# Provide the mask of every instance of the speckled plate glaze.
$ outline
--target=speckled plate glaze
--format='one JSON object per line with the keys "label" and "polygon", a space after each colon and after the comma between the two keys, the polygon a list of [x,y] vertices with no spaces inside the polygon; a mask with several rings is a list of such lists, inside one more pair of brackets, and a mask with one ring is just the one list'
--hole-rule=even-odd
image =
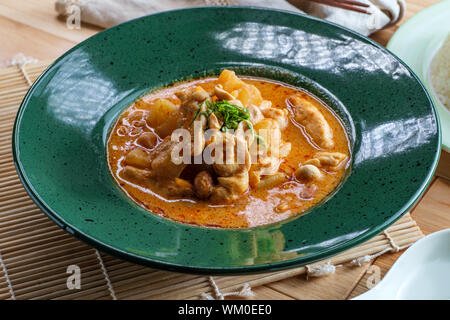
{"label": "speckled plate glaze", "polygon": [[[28,192],[43,211],[65,230],[101,250],[141,264],[171,270],[207,274],[260,272],[298,266],[329,257],[363,242],[389,226],[411,207],[425,189],[432,176],[439,156],[440,136],[435,110],[424,88],[410,69],[385,49],[368,39],[353,32],[315,18],[287,12],[253,8],[213,8],[209,7],[166,12],[134,20],[99,33],[70,50],[49,67],[28,92],[18,113],[14,129],[13,148],[17,170]],[[105,149],[108,133],[121,111],[142,94],[178,80],[218,73],[224,67],[235,69],[239,73],[268,77],[305,88],[327,102],[342,118],[351,137],[353,158],[347,179],[328,200],[305,215],[274,224],[250,229],[214,229],[180,224],[149,213],[129,199],[114,182],[108,170]]]}

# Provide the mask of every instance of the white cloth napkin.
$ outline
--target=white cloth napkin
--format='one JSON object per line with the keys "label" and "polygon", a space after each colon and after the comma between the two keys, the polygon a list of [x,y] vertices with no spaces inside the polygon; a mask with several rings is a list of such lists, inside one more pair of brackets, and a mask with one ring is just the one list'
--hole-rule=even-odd
{"label": "white cloth napkin", "polygon": [[68,15],[74,13],[74,6],[79,9],[81,21],[106,28],[131,19],[157,12],[181,8],[210,5],[242,5],[275,8],[307,13],[339,24],[356,31],[364,35],[368,35],[378,30],[396,23],[402,18],[405,10],[405,0],[358,0],[370,5],[370,15],[360,13],[302,0],[249,0],[56,0],[55,9],[59,14]]}

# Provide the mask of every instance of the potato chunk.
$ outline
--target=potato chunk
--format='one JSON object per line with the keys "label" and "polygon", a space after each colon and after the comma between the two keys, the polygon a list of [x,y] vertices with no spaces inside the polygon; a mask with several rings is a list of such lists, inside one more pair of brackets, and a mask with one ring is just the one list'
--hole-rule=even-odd
{"label": "potato chunk", "polygon": [[260,91],[253,85],[244,84],[244,85],[241,89],[233,91],[232,95],[237,97],[237,99],[241,101],[244,106],[248,106],[250,104],[256,105],[260,105],[261,104],[263,100]]}
{"label": "potato chunk", "polygon": [[170,118],[174,111],[175,111],[179,108],[175,104],[170,101],[166,99],[159,99],[155,101],[150,109],[146,120],[149,125],[154,128],[158,127],[168,119]]}
{"label": "potato chunk", "polygon": [[149,155],[142,149],[140,148],[136,148],[132,150],[125,156],[125,164],[135,167],[140,168],[149,168],[151,164],[151,160]]}
{"label": "potato chunk", "polygon": [[[236,97],[236,99],[241,101],[244,106],[246,106],[249,104],[260,105],[263,100],[260,91],[253,85],[246,84],[246,83],[237,77],[234,71],[224,69],[219,77],[218,82],[220,89],[231,95],[231,97]],[[223,97],[219,94],[218,96],[219,98]],[[230,98],[226,100],[230,100]]]}
{"label": "potato chunk", "polygon": [[218,82],[222,86],[223,90],[224,90],[231,93],[233,91],[241,88],[246,85],[245,84],[242,80],[237,77],[234,71],[229,70],[225,69],[221,73],[219,77]]}

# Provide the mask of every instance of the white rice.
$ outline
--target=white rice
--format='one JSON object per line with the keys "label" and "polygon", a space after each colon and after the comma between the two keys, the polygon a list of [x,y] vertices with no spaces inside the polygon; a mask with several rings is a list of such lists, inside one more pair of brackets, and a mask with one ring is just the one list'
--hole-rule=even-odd
{"label": "white rice", "polygon": [[434,57],[431,63],[430,70],[430,78],[432,86],[438,98],[443,105],[450,111],[450,35],[448,35],[445,41],[439,50]]}

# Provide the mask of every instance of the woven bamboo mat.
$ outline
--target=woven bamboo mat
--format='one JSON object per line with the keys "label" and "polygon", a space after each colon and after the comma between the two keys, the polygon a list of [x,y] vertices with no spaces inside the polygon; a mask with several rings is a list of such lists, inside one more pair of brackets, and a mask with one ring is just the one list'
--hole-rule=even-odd
{"label": "woven bamboo mat", "polygon": [[[25,192],[15,171],[11,151],[11,133],[16,112],[23,97],[29,88],[29,83],[33,82],[51,62],[44,61],[27,65],[22,68],[16,67],[0,70],[0,299],[199,299],[201,293],[213,293],[209,277],[176,273],[157,270],[135,265],[99,252],[74,238],[61,229],[42,213]],[[387,230],[391,240],[383,233],[359,246],[330,259],[333,264],[342,264],[355,258],[389,249],[396,245],[400,247],[411,245],[424,235],[408,213]],[[253,287],[300,275],[306,272],[305,266],[285,271],[245,276],[213,277],[222,292],[238,291],[246,283]],[[81,288],[69,290],[67,284],[68,276],[67,269],[70,265],[77,265],[81,271]]]}

